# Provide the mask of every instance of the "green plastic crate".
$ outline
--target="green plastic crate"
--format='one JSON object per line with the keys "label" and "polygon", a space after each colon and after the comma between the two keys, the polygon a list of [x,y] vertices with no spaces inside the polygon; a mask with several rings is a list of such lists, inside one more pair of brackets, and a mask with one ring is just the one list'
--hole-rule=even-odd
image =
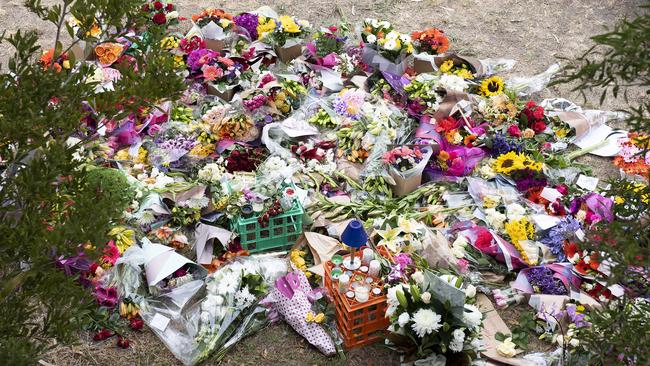
{"label": "green plastic crate", "polygon": [[302,232],[303,206],[296,200],[292,208],[279,215],[270,218],[267,226],[263,227],[259,224],[258,219],[259,215],[248,218],[239,217],[234,224],[234,230],[240,235],[240,242],[244,250],[254,253],[276,249],[287,249],[293,246]]}

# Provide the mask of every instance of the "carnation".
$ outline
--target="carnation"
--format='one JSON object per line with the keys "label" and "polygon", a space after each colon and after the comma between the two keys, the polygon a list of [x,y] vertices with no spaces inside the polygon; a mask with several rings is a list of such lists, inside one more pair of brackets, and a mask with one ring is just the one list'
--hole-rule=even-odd
{"label": "carnation", "polygon": [[412,328],[420,338],[421,338],[436,331],[442,327],[441,320],[441,316],[433,311],[429,309],[419,309],[413,316],[413,322]]}

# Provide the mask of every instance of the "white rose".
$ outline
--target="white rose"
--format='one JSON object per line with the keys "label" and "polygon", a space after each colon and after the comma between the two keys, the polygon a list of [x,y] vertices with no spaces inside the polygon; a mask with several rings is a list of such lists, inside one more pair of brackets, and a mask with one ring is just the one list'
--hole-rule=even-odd
{"label": "white rose", "polygon": [[428,304],[430,303],[431,297],[431,293],[429,292],[425,292],[421,294],[421,299],[423,303]]}
{"label": "white rose", "polygon": [[579,344],[579,340],[576,338],[572,338],[569,342],[570,345],[575,348],[576,346],[577,348]]}
{"label": "white rose", "polygon": [[459,246],[455,246],[455,244],[451,249],[452,254],[457,258],[464,258],[466,253],[464,248]]}
{"label": "white rose", "polygon": [[475,296],[477,292],[476,287],[471,284],[469,284],[465,290],[465,293],[467,297],[471,298],[475,297]]}
{"label": "white rose", "polygon": [[496,349],[498,354],[502,355],[502,356],[510,358],[515,356],[516,354],[516,345],[513,343],[511,338],[508,338],[498,345]]}
{"label": "white rose", "polygon": [[221,295],[217,296],[216,297],[215,302],[217,306],[221,306],[224,302],[224,300],[223,296],[219,296]]}
{"label": "white rose", "polygon": [[559,346],[564,346],[564,339],[563,335],[559,335],[556,337],[556,341]]}
{"label": "white rose", "polygon": [[418,284],[424,282],[424,276],[422,272],[421,271],[417,271],[413,273],[412,277],[414,281]]}
{"label": "white rose", "polygon": [[410,320],[410,317],[408,313],[404,312],[398,318],[398,324],[400,327],[404,327]]}
{"label": "white rose", "polygon": [[177,11],[173,11],[166,14],[166,20],[171,20],[175,19],[179,17],[179,13]]}

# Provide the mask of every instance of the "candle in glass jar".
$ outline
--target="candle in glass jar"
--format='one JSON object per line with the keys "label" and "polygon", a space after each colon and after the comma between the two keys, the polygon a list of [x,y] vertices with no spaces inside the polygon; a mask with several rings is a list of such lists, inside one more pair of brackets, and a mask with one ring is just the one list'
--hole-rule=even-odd
{"label": "candle in glass jar", "polygon": [[374,287],[372,291],[373,295],[378,296],[381,294],[381,289],[377,287]]}
{"label": "candle in glass jar", "polygon": [[363,264],[367,264],[374,259],[374,254],[372,249],[370,248],[365,248],[364,250],[363,248],[362,260]]}
{"label": "candle in glass jar", "polygon": [[350,278],[348,275],[344,274],[343,274],[338,277],[339,284],[339,291],[340,293],[344,293],[348,290],[349,286]]}
{"label": "candle in glass jar", "polygon": [[369,297],[369,287],[365,286],[358,286],[355,290],[355,300],[362,303],[368,301]]}
{"label": "candle in glass jar", "polygon": [[378,277],[379,275],[380,270],[381,266],[379,261],[377,260],[371,260],[369,264],[369,268],[368,275],[372,276],[373,277]]}

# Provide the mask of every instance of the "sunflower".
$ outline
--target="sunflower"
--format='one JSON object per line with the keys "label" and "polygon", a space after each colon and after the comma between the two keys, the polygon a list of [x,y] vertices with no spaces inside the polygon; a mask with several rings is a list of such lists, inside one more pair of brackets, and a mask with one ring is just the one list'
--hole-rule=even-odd
{"label": "sunflower", "polygon": [[498,76],[493,76],[483,80],[479,88],[479,93],[484,96],[488,97],[498,95],[504,93],[504,82],[502,78]]}
{"label": "sunflower", "polygon": [[513,171],[523,169],[524,165],[525,157],[513,151],[509,152],[498,157],[494,163],[494,168],[496,172],[504,174],[509,174]]}

